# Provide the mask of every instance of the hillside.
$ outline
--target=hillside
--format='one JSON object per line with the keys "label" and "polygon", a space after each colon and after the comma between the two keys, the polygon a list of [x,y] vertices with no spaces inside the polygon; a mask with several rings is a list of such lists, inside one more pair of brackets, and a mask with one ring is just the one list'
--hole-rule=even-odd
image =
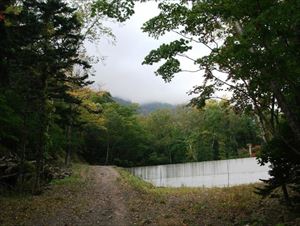
{"label": "hillside", "polygon": [[169,103],[155,102],[151,102],[153,103],[148,103],[140,105],[140,113],[143,114],[148,114],[154,111],[161,109],[175,109],[176,107],[176,105],[168,104]]}
{"label": "hillside", "polygon": [[[141,104],[139,106],[139,113],[144,114],[146,114],[145,115],[157,110],[162,109],[175,109],[177,105],[169,104],[170,103],[156,102],[151,102],[147,103]],[[135,103],[129,100],[124,99],[120,97],[113,97],[113,100],[122,105],[127,106]]]}
{"label": "hillside", "polygon": [[112,99],[116,102],[121,105],[126,106],[133,104],[135,104],[129,100],[124,99],[119,97],[113,97]]}

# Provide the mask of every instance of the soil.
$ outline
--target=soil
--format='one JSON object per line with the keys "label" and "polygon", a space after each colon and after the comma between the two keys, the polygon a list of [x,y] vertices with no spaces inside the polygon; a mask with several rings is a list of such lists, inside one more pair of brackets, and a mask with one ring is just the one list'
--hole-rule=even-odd
{"label": "soil", "polygon": [[51,221],[47,221],[47,225],[51,222],[51,225],[98,225],[109,226],[107,225],[117,226],[130,225],[129,222],[126,206],[124,198],[125,194],[122,194],[122,190],[117,180],[119,176],[118,172],[112,167],[108,166],[94,166],[90,168],[89,180],[90,186],[85,190],[84,194],[82,194],[81,198],[85,197],[85,198],[89,200],[86,204],[85,211],[74,218],[74,216],[66,217],[64,213],[61,218],[56,216]]}
{"label": "soil", "polygon": [[122,226],[131,225],[128,214],[125,201],[125,195],[118,180],[119,176],[118,172],[112,166],[91,166],[86,176],[88,178],[87,183],[89,184],[82,186],[85,188],[80,190],[80,193],[76,192],[72,193],[68,197],[56,211],[56,213],[49,216],[41,216],[36,218],[31,221],[30,225],[47,225],[80,226],[84,225],[115,226]]}

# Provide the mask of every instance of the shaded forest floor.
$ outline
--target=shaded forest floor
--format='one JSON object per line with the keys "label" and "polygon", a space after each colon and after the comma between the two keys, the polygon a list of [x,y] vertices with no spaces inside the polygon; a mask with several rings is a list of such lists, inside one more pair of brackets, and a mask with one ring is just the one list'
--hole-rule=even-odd
{"label": "shaded forest floor", "polygon": [[173,226],[182,225],[250,225],[256,226],[275,225],[279,226],[288,225],[300,225],[300,219],[299,212],[292,213],[287,211],[276,199],[262,199],[257,195],[253,193],[254,189],[253,185],[228,188],[199,189],[191,188],[157,188],[131,175],[127,171],[113,167],[93,166],[82,166],[77,167],[73,176],[62,180],[54,181],[41,196],[11,196],[0,197],[0,225],[69,225],[111,225],[115,226],[130,225],[168,225]]}

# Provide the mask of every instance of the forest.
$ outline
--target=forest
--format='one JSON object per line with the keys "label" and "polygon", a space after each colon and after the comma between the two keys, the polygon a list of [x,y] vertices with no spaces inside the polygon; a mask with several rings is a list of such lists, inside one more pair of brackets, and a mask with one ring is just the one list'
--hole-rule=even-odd
{"label": "forest", "polygon": [[[226,1],[221,0],[205,1],[163,1],[158,4],[160,13],[145,23],[142,30],[157,39],[169,31],[177,31],[179,39],[162,45],[149,53],[141,63],[151,65],[162,62],[155,73],[167,82],[183,70],[178,57],[187,57],[204,72],[204,82],[191,92],[196,95],[188,105],[179,105],[172,109],[159,109],[143,115],[138,104],[122,105],[107,91],[90,87],[93,82],[92,57],[87,54],[84,44],[85,40],[97,41],[100,35],[113,35],[100,22],[105,18],[112,18],[120,23],[128,20],[134,13],[134,1],[116,1],[96,0],[86,1],[38,0],[0,0],[0,191],[7,189],[40,193],[52,177],[55,167],[69,167],[72,162],[81,161],[96,165],[116,165],[125,167],[249,157],[248,144],[256,145],[258,161],[262,164],[271,163],[270,180],[265,181],[265,187],[259,191],[262,195],[267,195],[277,188],[281,188],[287,203],[297,202],[289,198],[288,190],[292,189],[298,196],[300,191],[300,35],[300,2],[296,0]],[[210,54],[196,59],[189,58],[186,54],[194,42],[203,44],[210,49]],[[231,92],[232,98],[219,100],[213,94],[222,89]],[[225,80],[218,77],[218,73],[226,74]]]}

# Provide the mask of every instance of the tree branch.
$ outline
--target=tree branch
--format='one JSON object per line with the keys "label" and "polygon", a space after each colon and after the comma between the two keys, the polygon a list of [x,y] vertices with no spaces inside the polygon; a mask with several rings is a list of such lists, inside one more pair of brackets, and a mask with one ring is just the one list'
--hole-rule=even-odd
{"label": "tree branch", "polygon": [[195,73],[200,71],[203,69],[200,69],[196,70],[182,70],[178,73],[182,72],[184,72]]}
{"label": "tree branch", "polygon": [[[194,39],[195,38],[189,37],[177,31],[173,30],[171,31],[186,39],[193,42],[200,44],[202,44],[206,47],[212,51],[213,51],[213,48],[211,47],[207,44]],[[216,45],[218,49],[218,44],[214,41],[214,42]]]}
{"label": "tree branch", "polygon": [[179,54],[178,52],[177,56],[183,57],[188,59],[194,62],[195,64],[196,62],[196,60],[192,58],[185,54]]}

